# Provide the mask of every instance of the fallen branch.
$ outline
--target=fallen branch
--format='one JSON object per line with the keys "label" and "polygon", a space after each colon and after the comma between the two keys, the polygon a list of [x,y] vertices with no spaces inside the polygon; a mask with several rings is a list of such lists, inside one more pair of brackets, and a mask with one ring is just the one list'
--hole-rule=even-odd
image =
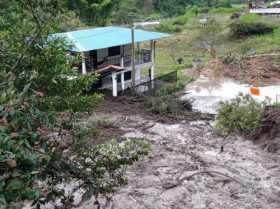
{"label": "fallen branch", "polygon": [[230,179],[235,182],[238,183],[244,187],[248,187],[246,185],[239,180],[236,179],[228,175],[218,171],[208,170],[203,170],[205,171],[201,171],[195,172],[188,176],[184,177],[180,179],[177,179],[177,181],[176,185],[178,186],[182,184],[185,180],[188,180],[193,177],[200,174],[214,174],[212,173],[217,174],[223,176]]}

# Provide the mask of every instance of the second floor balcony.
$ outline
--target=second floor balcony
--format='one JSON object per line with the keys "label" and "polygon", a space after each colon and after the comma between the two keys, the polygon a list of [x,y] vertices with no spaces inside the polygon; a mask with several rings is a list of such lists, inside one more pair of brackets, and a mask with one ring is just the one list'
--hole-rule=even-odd
{"label": "second floor balcony", "polygon": [[[93,57],[87,57],[86,59],[86,63],[87,69],[91,70],[92,71],[104,68],[110,65],[114,65],[126,68],[132,66],[132,55],[119,55],[121,54],[113,56],[108,56],[104,58],[101,60],[94,59]],[[141,49],[141,50],[135,53],[135,65],[139,65],[152,62],[152,54],[151,50],[145,49]]]}

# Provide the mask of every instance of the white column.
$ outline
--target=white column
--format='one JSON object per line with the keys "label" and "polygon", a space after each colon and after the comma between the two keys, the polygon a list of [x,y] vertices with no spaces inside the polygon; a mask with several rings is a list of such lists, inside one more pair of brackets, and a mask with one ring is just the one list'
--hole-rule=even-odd
{"label": "white column", "polygon": [[121,85],[123,92],[125,89],[125,85],[124,76],[124,72],[122,72],[121,75]]}
{"label": "white column", "polygon": [[121,67],[124,68],[124,57],[122,55],[121,60]]}
{"label": "white column", "polygon": [[153,81],[155,77],[154,78],[155,64],[155,41],[151,41],[151,60],[152,64],[150,74],[150,78],[152,81],[152,88],[154,88],[154,83]]}
{"label": "white column", "polygon": [[115,98],[117,95],[117,77],[116,73],[112,73],[112,93]]}
{"label": "white column", "polygon": [[150,79],[153,80],[154,80],[154,65],[152,65],[151,70],[151,74],[150,77],[151,75]]}
{"label": "white column", "polygon": [[87,73],[86,66],[85,53],[83,52],[81,53],[82,59],[82,74],[85,75]]}

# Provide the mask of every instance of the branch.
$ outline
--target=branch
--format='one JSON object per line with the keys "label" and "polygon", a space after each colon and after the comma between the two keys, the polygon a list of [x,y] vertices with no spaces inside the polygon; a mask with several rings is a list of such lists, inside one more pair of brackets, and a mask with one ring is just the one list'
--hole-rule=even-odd
{"label": "branch", "polygon": [[178,186],[182,184],[185,180],[188,180],[193,177],[200,174],[210,174],[212,173],[220,175],[230,179],[235,182],[239,184],[244,187],[248,187],[246,185],[239,180],[236,179],[228,175],[218,171],[208,170],[204,170],[206,171],[201,171],[195,172],[190,175],[177,180],[176,186]]}

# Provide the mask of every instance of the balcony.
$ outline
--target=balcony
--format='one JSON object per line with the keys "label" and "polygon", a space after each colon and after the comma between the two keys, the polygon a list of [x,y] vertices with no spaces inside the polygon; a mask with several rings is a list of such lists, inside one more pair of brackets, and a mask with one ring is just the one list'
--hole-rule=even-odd
{"label": "balcony", "polygon": [[[127,55],[123,56],[123,61],[122,61],[122,57],[121,55],[117,55],[112,57],[107,57],[101,61],[97,62],[96,60],[89,61],[91,60],[89,59],[86,60],[87,69],[91,69],[95,70],[97,69],[101,69],[109,65],[111,65],[122,66],[122,62],[124,67],[130,67],[132,64],[132,57],[131,55]],[[136,52],[135,57],[135,65],[139,65],[152,62],[152,57],[151,50],[143,49],[141,49],[140,52]]]}

